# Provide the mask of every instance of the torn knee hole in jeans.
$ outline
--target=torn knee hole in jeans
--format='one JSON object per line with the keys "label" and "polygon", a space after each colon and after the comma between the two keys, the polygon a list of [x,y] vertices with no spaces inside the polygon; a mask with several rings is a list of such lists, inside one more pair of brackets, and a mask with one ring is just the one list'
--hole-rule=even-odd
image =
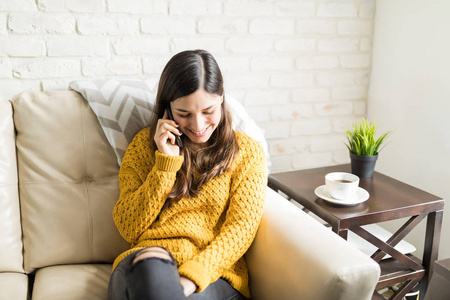
{"label": "torn knee hole in jeans", "polygon": [[132,264],[131,269],[132,270],[137,266],[138,266],[143,263],[154,260],[159,261],[163,263],[169,264],[174,266],[175,264],[174,260],[168,259],[157,257],[146,257],[137,261]]}
{"label": "torn knee hole in jeans", "polygon": [[142,261],[152,259],[158,259],[162,261],[174,264],[174,259],[170,252],[168,252],[165,248],[159,247],[151,247],[143,250],[136,254],[136,255],[133,260],[132,265],[133,266]]}

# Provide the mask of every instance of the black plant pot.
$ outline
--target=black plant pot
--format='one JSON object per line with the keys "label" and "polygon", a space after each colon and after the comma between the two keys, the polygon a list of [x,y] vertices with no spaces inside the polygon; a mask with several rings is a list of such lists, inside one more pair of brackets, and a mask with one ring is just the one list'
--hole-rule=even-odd
{"label": "black plant pot", "polygon": [[351,153],[350,152],[352,174],[356,175],[361,178],[369,178],[373,177],[373,173],[375,168],[376,161],[378,157],[378,154],[377,154],[373,156],[366,156],[358,155]]}

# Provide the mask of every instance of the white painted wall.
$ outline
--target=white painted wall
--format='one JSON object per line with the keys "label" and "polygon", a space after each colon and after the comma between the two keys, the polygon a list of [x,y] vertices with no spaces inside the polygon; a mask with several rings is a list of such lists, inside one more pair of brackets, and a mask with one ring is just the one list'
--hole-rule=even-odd
{"label": "white painted wall", "polygon": [[70,81],[81,79],[158,77],[164,65],[173,54],[186,49],[201,48],[209,50],[217,59],[224,73],[227,91],[241,101],[255,121],[263,128],[270,147],[273,172],[350,162],[343,142],[345,127],[365,114],[370,70],[375,0],[147,0],[0,0],[0,96],[7,97],[24,90],[45,90],[66,89]]}
{"label": "white painted wall", "polygon": [[[377,0],[374,34],[372,68],[368,101],[368,117],[380,123],[380,130],[394,129],[394,133],[391,138],[391,142],[381,153],[377,163],[377,170],[446,199],[450,199],[450,26],[450,1],[434,0]],[[445,210],[440,252],[440,258],[450,258],[450,207],[448,203]],[[424,221],[420,229],[414,231],[406,238],[418,248],[420,257],[423,250]],[[387,226],[393,229],[394,223]]]}

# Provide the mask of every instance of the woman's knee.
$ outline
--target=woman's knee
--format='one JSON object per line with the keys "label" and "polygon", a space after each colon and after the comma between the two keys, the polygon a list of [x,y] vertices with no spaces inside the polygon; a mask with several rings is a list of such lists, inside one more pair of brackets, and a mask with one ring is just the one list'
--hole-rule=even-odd
{"label": "woman's knee", "polygon": [[173,261],[173,257],[171,255],[165,248],[155,246],[153,247],[149,247],[142,250],[135,256],[133,261],[132,264],[133,265],[140,261],[144,259],[151,258],[158,258],[170,261]]}

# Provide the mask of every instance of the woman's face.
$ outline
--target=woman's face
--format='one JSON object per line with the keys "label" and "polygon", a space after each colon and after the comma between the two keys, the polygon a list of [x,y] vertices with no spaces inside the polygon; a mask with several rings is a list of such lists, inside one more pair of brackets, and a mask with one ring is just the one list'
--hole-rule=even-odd
{"label": "woman's face", "polygon": [[220,123],[221,115],[221,104],[223,100],[222,96],[211,94],[202,89],[199,89],[191,94],[177,99],[171,102],[171,107],[174,119],[179,125],[178,129],[182,131],[193,143],[204,143],[208,141],[214,131]]}

